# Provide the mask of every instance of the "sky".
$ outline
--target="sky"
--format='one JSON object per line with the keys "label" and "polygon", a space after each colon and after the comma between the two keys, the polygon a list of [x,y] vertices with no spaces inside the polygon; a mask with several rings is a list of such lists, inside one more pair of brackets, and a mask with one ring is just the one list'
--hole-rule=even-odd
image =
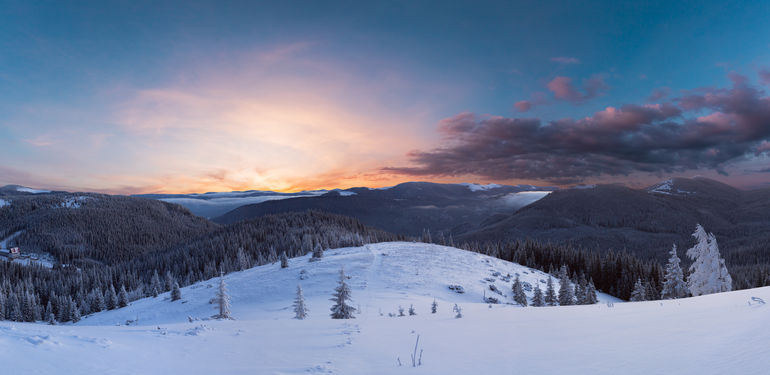
{"label": "sky", "polygon": [[181,193],[259,189],[285,191],[361,186],[380,187],[407,181],[464,182],[552,185],[611,183],[644,186],[671,176],[706,176],[743,188],[770,187],[770,25],[770,2],[697,1],[479,2],[159,1],[84,1],[62,2],[0,0],[0,184],[18,184],[39,188],[116,193]]}

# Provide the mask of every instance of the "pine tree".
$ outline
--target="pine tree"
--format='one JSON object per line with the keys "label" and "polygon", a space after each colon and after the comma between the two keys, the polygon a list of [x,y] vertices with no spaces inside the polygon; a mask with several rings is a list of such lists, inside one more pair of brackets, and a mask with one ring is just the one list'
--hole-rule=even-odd
{"label": "pine tree", "polygon": [[590,280],[586,288],[584,302],[584,304],[594,304],[598,303],[598,299],[595,286],[593,282],[593,280]]}
{"label": "pine tree", "polygon": [[398,310],[398,315],[399,317],[403,317],[406,316],[404,312],[404,308],[403,307],[399,305]]}
{"label": "pine tree", "polygon": [[456,313],[455,318],[459,318],[458,319],[463,317],[462,312],[462,308],[455,304],[453,308],[453,311]]}
{"label": "pine tree", "polygon": [[331,300],[335,302],[331,309],[332,313],[331,314],[332,319],[352,319],[354,318],[353,314],[356,309],[348,304],[351,300],[351,290],[346,281],[346,276],[343,269],[341,267],[339,281],[333,297]]}
{"label": "pine tree", "polygon": [[680,259],[677,254],[677,249],[676,244],[674,244],[669,254],[671,255],[666,266],[663,287],[661,294],[661,298],[666,299],[673,299],[686,297],[689,292],[689,290],[684,280],[683,272],[680,266]]}
{"label": "pine tree", "polygon": [[323,258],[323,249],[320,244],[321,243],[316,243],[315,247],[314,247],[310,261],[317,261]]}
{"label": "pine tree", "polygon": [[250,261],[248,256],[244,253],[243,248],[239,248],[237,252],[237,258],[239,270],[243,271],[244,270],[248,269],[250,266]]}
{"label": "pine tree", "polygon": [[226,285],[224,277],[224,272],[220,272],[220,280],[218,290],[215,298],[217,305],[219,313],[216,317],[219,319],[231,319],[230,302],[230,298],[227,292]]}
{"label": "pine tree", "polygon": [[690,274],[687,281],[688,288],[693,296],[696,296],[727,291],[732,290],[732,280],[725,265],[725,261],[721,257],[716,239],[713,234],[707,234],[703,227],[698,224],[695,231],[692,235],[697,242],[692,248],[688,249],[687,254],[693,262],[690,268]]}
{"label": "pine tree", "polygon": [[417,315],[414,307],[411,303],[408,312],[410,316],[412,316]]}
{"label": "pine tree", "polygon": [[174,282],[171,291],[171,301],[176,301],[181,299],[181,291],[179,285],[175,280]]}
{"label": "pine tree", "polygon": [[159,293],[161,293],[162,292],[160,280],[156,269],[153,274],[150,284],[150,293],[152,297],[157,297]]}
{"label": "pine tree", "polygon": [[304,297],[302,289],[300,285],[298,285],[297,288],[295,300],[293,305],[295,314],[295,319],[303,320],[307,317],[308,309],[306,306]]}
{"label": "pine tree", "polygon": [[435,299],[434,300],[431,305],[431,313],[433,314],[437,313],[437,307],[438,305]]}
{"label": "pine tree", "polygon": [[557,304],[557,297],[555,291],[552,277],[549,275],[545,297],[545,303],[549,306],[556,306]]}
{"label": "pine tree", "polygon": [[164,291],[170,291],[173,287],[175,280],[171,273],[168,270],[165,275],[165,279],[163,292]]}
{"label": "pine tree", "polygon": [[287,268],[288,266],[288,258],[285,251],[284,250],[281,254],[280,260],[281,262],[281,268]]}
{"label": "pine tree", "polygon": [[632,292],[630,301],[634,302],[641,301],[645,301],[646,299],[646,288],[643,283],[641,279],[637,279],[636,283],[635,284],[633,292]]}
{"label": "pine tree", "polygon": [[106,307],[108,310],[112,310],[118,307],[118,298],[113,285],[111,283],[110,286],[105,297],[105,301]]}
{"label": "pine tree", "polygon": [[539,287],[539,283],[535,286],[534,290],[534,294],[532,300],[532,306],[539,307],[540,307],[545,305],[544,297],[541,288]]}
{"label": "pine tree", "polygon": [[570,305],[574,304],[574,296],[573,292],[568,275],[566,266],[562,266],[560,273],[560,287],[559,291],[558,298],[559,305],[563,306]]}
{"label": "pine tree", "polygon": [[128,305],[128,295],[125,286],[121,285],[121,288],[118,294],[118,305],[120,308],[125,307]]}
{"label": "pine tree", "polygon": [[517,275],[514,282],[512,286],[513,296],[514,301],[518,303],[519,305],[527,307],[527,297],[523,290],[522,285],[520,281],[519,276]]}

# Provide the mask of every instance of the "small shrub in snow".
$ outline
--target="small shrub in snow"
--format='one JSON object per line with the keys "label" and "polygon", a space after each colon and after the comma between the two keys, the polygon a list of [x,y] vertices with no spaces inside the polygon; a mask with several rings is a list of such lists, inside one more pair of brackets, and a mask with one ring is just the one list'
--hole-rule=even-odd
{"label": "small shrub in snow", "polygon": [[437,307],[438,305],[435,299],[431,305],[431,313],[433,314],[437,313]]}
{"label": "small shrub in snow", "polygon": [[417,315],[414,307],[411,303],[408,312],[410,316],[412,316]]}
{"label": "small shrub in snow", "polygon": [[299,280],[306,280],[309,276],[308,272],[304,269],[299,272]]}
{"label": "small shrub in snow", "polygon": [[398,309],[398,316],[401,317],[405,316],[404,309],[402,306],[399,306]]}
{"label": "small shrub in snow", "polygon": [[452,311],[456,313],[455,318],[461,318],[463,317],[462,312],[462,308],[455,304]]}
{"label": "small shrub in snow", "polygon": [[459,294],[461,294],[465,293],[464,288],[460,285],[453,284],[448,286],[449,289],[454,291]]}

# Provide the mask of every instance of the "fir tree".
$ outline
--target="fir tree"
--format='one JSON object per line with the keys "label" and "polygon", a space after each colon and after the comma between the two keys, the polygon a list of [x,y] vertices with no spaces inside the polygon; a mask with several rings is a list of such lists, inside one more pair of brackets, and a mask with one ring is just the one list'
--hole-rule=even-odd
{"label": "fir tree", "polygon": [[598,299],[595,286],[593,282],[593,280],[590,280],[586,288],[584,302],[584,304],[594,304],[598,303]]}
{"label": "fir tree", "polygon": [[539,307],[544,306],[545,304],[544,297],[541,288],[539,287],[539,283],[537,283],[534,289],[534,292],[532,300],[532,306]]}
{"label": "fir tree", "polygon": [[646,288],[643,283],[641,279],[637,279],[636,283],[635,284],[633,292],[632,292],[630,301],[634,302],[641,301],[645,301],[646,299]]}
{"label": "fir tree", "polygon": [[356,309],[348,304],[351,300],[351,290],[346,281],[346,276],[343,269],[341,267],[339,281],[333,297],[331,300],[335,302],[331,309],[332,313],[331,314],[332,319],[352,319],[354,318],[353,314]]}
{"label": "fir tree", "polygon": [[513,298],[515,302],[522,306],[527,306],[527,297],[523,290],[522,285],[520,281],[519,276],[517,275],[513,284],[512,288],[513,294]]}
{"label": "fir tree", "polygon": [[323,258],[323,249],[320,244],[321,243],[316,243],[315,247],[314,247],[310,261],[317,261]]}
{"label": "fir tree", "polygon": [[285,251],[284,250],[281,254],[280,260],[281,262],[281,268],[287,268],[288,266],[288,258]]}
{"label": "fir tree", "polygon": [[108,310],[112,310],[118,307],[118,297],[112,284],[110,284],[110,286],[105,297],[105,301],[106,307]]}
{"label": "fir tree", "polygon": [[433,314],[437,313],[437,307],[438,305],[435,299],[434,299],[431,305],[431,313]]}
{"label": "fir tree", "polygon": [[412,316],[417,315],[414,307],[411,303],[408,312],[410,316]]}
{"label": "fir tree", "polygon": [[120,308],[125,307],[128,305],[128,295],[125,286],[121,285],[121,288],[118,294],[118,305]]}
{"label": "fir tree", "polygon": [[557,304],[557,297],[555,291],[552,277],[549,275],[545,297],[545,303],[549,306],[556,306]]}
{"label": "fir tree", "polygon": [[160,280],[156,269],[153,274],[150,284],[150,293],[152,297],[157,297],[159,293],[162,293]]}
{"label": "fir tree", "polygon": [[398,310],[398,315],[399,317],[403,317],[406,316],[404,310],[404,308],[403,307],[399,305]]}
{"label": "fir tree", "polygon": [[243,248],[239,247],[237,253],[237,258],[239,270],[243,271],[244,270],[248,269],[250,266],[250,261],[248,256],[244,253]]}
{"label": "fir tree", "polygon": [[295,319],[303,320],[307,317],[308,309],[306,306],[304,297],[302,289],[300,285],[297,285],[296,297],[293,305],[295,314]]}
{"label": "fir tree", "polygon": [[661,294],[661,298],[666,299],[673,299],[686,297],[689,292],[689,290],[685,282],[683,272],[680,266],[680,259],[677,254],[677,246],[674,244],[669,254],[671,255],[666,266],[663,287]]}
{"label": "fir tree", "polygon": [[573,292],[568,275],[566,266],[562,266],[560,273],[560,287],[558,297],[558,301],[560,306],[572,305],[574,302],[574,296]]}
{"label": "fir tree", "polygon": [[224,277],[224,272],[220,272],[220,280],[218,290],[215,298],[217,305],[219,313],[216,317],[219,319],[231,319],[230,302],[230,298],[227,292],[226,285]]}
{"label": "fir tree", "polygon": [[695,231],[692,235],[697,241],[696,245],[686,251],[688,256],[693,262],[690,268],[690,272],[687,282],[691,295],[696,296],[727,291],[732,290],[732,279],[727,270],[724,259],[721,258],[716,238],[713,234],[707,234],[703,227],[698,224]]}
{"label": "fir tree", "polygon": [[456,313],[455,318],[459,318],[458,319],[463,317],[462,312],[462,308],[455,304],[452,311]]}
{"label": "fir tree", "polygon": [[181,299],[181,291],[179,285],[175,280],[174,282],[171,291],[171,301],[176,301]]}

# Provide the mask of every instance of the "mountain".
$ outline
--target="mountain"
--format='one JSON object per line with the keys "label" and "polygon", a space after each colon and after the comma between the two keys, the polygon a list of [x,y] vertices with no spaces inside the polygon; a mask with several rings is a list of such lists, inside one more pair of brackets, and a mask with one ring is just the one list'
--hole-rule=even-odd
{"label": "mountain", "polygon": [[241,206],[213,220],[221,224],[228,224],[251,218],[274,213],[303,211],[308,209],[325,211],[354,217],[365,224],[380,228],[390,232],[418,236],[426,229],[437,235],[441,233],[457,235],[477,229],[480,223],[493,215],[510,213],[546,195],[555,188],[526,185],[508,186],[492,184],[488,185],[468,184],[443,184],[423,182],[407,182],[388,188],[373,189],[367,188],[355,188],[339,191],[331,191],[320,196],[282,199]]}
{"label": "mountain", "polygon": [[749,276],[740,271],[742,266],[757,265],[770,265],[770,252],[765,245],[770,242],[770,189],[743,191],[710,179],[700,178],[688,179],[675,177],[645,189],[634,189],[618,185],[599,185],[592,188],[559,190],[538,201],[515,212],[487,223],[479,230],[460,236],[461,240],[509,239],[534,239],[546,242],[565,243],[575,246],[604,250],[628,250],[644,258],[664,261],[672,244],[676,243],[681,253],[692,245],[691,234],[698,223],[716,235],[721,251],[739,282]]}
{"label": "mountain", "polygon": [[[321,261],[310,262],[308,255],[291,259],[284,270],[275,262],[224,276],[232,305],[233,320],[211,320],[216,305],[209,303],[219,284],[218,277],[181,288],[182,300],[171,302],[168,293],[135,301],[125,308],[93,314],[74,324],[52,325],[0,321],[0,347],[5,347],[4,366],[10,373],[147,374],[239,374],[395,374],[405,372],[425,374],[490,374],[514,371],[529,374],[617,374],[619,369],[628,374],[765,374],[770,330],[757,329],[770,320],[770,308],[758,300],[770,301],[770,287],[675,300],[624,303],[603,295],[599,305],[529,308],[505,304],[489,305],[481,300],[484,295],[500,296],[489,289],[493,283],[510,303],[511,285],[502,278],[518,275],[528,284],[543,284],[548,275],[519,265],[452,248],[418,243],[386,243],[328,250]],[[330,298],[343,266],[347,275],[355,308],[360,309],[353,320],[330,320]],[[293,319],[292,305],[296,287],[301,283],[310,312],[306,320]],[[417,309],[414,316],[392,317],[400,307]],[[448,285],[463,285],[465,294],[457,294]],[[413,369],[410,356],[414,353],[422,365]],[[464,317],[457,319],[452,309],[457,303]],[[429,312],[433,300],[438,304],[436,315]]]}
{"label": "mountain", "polygon": [[328,193],[328,190],[322,190],[306,191],[295,193],[286,193],[267,191],[249,190],[251,191],[217,192],[212,192],[201,194],[147,194],[133,195],[136,197],[155,199],[177,204],[185,207],[190,210],[193,214],[210,219],[221,215],[238,207],[249,204],[259,203],[271,200],[287,199],[297,197],[309,197],[316,196]]}

